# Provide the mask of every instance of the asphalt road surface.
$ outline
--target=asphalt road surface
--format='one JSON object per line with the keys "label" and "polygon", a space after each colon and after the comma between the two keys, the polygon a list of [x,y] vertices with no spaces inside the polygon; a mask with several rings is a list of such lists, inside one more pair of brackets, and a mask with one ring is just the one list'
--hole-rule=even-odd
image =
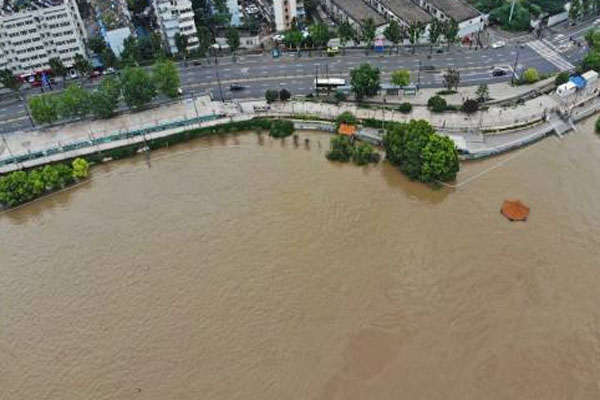
{"label": "asphalt road surface", "polygon": [[[371,52],[366,56],[364,50],[348,50],[344,56],[329,57],[313,52],[310,56],[306,51],[299,57],[294,53],[285,53],[275,60],[269,54],[238,56],[235,62],[230,57],[220,58],[218,63],[195,65],[189,61],[187,67],[180,65],[181,86],[185,95],[210,91],[215,99],[255,98],[264,96],[265,90],[286,88],[294,95],[304,95],[312,92],[315,76],[348,78],[350,71],[366,61],[382,70],[382,82],[389,82],[389,72],[399,69],[410,69],[413,83],[420,82],[420,87],[443,87],[443,69],[455,68],[461,71],[461,85],[471,85],[500,82],[510,80],[511,76],[494,77],[491,72],[494,67],[501,66],[511,68],[519,75],[525,68],[532,67],[543,73],[551,73],[571,68],[579,62],[586,52],[585,46],[578,47],[577,40],[584,45],[583,35],[596,21],[589,21],[582,25],[561,28],[560,34],[555,31],[546,31],[543,38],[537,40],[530,36],[525,44],[509,44],[500,49],[472,50],[454,49],[448,53],[428,55],[426,50],[413,54],[406,49],[398,54],[378,54]],[[21,102],[14,96],[4,96],[0,101],[0,135],[33,127]],[[229,90],[231,84],[243,85],[245,90],[233,91]],[[40,93],[40,88],[31,88],[26,91],[27,96]],[[53,92],[61,90],[63,84],[56,83]],[[435,71],[425,71],[422,67],[435,66]],[[85,84],[91,87],[99,83],[99,79]]]}

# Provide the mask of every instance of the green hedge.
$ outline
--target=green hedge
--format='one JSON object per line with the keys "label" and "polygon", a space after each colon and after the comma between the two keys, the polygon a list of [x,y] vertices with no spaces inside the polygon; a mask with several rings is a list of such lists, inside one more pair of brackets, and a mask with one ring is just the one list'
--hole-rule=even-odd
{"label": "green hedge", "polygon": [[11,208],[33,200],[48,193],[65,188],[73,183],[78,179],[86,179],[88,171],[88,163],[84,159],[76,158],[72,164],[62,163],[51,165],[47,165],[43,167],[27,171],[15,171],[0,178],[0,208]]}

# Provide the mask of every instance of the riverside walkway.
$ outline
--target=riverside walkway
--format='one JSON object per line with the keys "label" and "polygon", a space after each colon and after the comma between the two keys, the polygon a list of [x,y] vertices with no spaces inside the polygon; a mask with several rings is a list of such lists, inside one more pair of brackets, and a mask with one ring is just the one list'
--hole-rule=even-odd
{"label": "riverside walkway", "polygon": [[[167,136],[189,129],[251,119],[258,116],[295,118],[295,117],[331,120],[344,111],[350,111],[359,118],[401,122],[413,119],[426,119],[442,134],[461,138],[467,158],[476,158],[495,154],[515,148],[554,132],[561,134],[571,128],[571,124],[559,119],[554,110],[560,106],[554,96],[541,96],[518,106],[508,107],[492,106],[488,110],[469,115],[457,112],[436,114],[432,113],[423,106],[415,106],[409,115],[396,111],[359,107],[355,104],[332,105],[298,100],[272,104],[266,113],[255,110],[266,109],[265,100],[247,100],[243,102],[225,103],[214,101],[207,95],[191,99],[187,99],[168,105],[135,113],[125,114],[106,120],[86,120],[32,131],[18,132],[3,136],[0,146],[0,173],[38,166],[48,163],[138,143],[143,147],[144,141]],[[588,115],[597,111],[600,105],[595,95],[585,106],[574,109],[573,116]]]}

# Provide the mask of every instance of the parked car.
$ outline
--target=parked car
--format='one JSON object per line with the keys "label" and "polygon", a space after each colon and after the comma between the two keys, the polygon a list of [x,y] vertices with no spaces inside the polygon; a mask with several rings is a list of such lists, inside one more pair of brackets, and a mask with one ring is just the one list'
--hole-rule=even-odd
{"label": "parked car", "polygon": [[113,67],[109,67],[107,68],[103,71],[103,75],[110,75],[115,73],[116,72],[114,68]]}
{"label": "parked car", "polygon": [[193,65],[196,66],[200,66],[202,65],[202,61],[198,60],[194,60],[196,61],[193,61]]}
{"label": "parked car", "polygon": [[75,79],[78,77],[77,71],[75,69],[71,69],[70,68],[69,73],[70,78]]}
{"label": "parked car", "polygon": [[177,90],[177,94],[180,96],[183,95],[183,91],[181,87],[180,86]]}
{"label": "parked car", "polygon": [[421,68],[421,70],[426,71],[435,71],[437,68],[433,65],[423,65]]}
{"label": "parked car", "polygon": [[506,42],[501,40],[501,41],[494,42],[491,46],[492,48],[496,49],[504,47],[506,44]]}
{"label": "parked car", "polygon": [[100,76],[103,74],[100,71],[96,70],[95,70],[90,73],[89,78],[95,78]]}

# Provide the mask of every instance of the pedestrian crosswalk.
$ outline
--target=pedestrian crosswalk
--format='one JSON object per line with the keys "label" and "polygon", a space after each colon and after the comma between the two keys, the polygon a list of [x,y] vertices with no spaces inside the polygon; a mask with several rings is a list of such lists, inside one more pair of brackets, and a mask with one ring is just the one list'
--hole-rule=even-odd
{"label": "pedestrian crosswalk", "polygon": [[542,57],[552,64],[556,66],[560,70],[572,70],[576,67],[545,43],[539,40],[535,40],[527,43],[527,45]]}

